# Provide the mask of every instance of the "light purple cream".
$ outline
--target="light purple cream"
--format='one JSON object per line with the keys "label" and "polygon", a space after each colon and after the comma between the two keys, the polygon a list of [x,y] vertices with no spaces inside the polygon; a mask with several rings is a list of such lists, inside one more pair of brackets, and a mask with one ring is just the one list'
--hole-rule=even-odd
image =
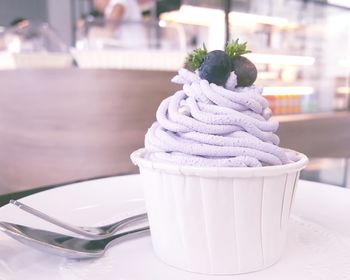
{"label": "light purple cream", "polygon": [[278,128],[278,122],[270,119],[271,111],[265,98],[261,94],[263,89],[255,86],[239,88],[235,88],[235,77],[233,71],[225,87],[210,84],[205,80],[200,79],[197,74],[182,68],[171,81],[184,85],[182,90],[163,100],[158,109],[156,116],[157,120],[148,130],[145,139],[146,156],[151,160],[161,161],[184,165],[231,167],[253,167],[271,165],[279,165],[291,162],[284,150],[278,146],[279,138],[275,133]]}

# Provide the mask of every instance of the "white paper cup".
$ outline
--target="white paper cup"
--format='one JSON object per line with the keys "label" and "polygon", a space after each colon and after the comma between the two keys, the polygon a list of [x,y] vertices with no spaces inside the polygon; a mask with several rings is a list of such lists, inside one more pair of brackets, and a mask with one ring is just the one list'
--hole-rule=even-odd
{"label": "white paper cup", "polygon": [[309,162],[305,155],[297,153],[299,161],[284,165],[253,168],[207,167],[184,166],[159,162],[152,162],[144,157],[145,149],[140,149],[131,154],[131,158],[134,163],[139,166],[142,178],[153,246],[156,255],[167,264],[189,271],[208,274],[237,274],[255,271],[268,267],[278,261],[281,257],[286,237],[287,226],[300,171]]}

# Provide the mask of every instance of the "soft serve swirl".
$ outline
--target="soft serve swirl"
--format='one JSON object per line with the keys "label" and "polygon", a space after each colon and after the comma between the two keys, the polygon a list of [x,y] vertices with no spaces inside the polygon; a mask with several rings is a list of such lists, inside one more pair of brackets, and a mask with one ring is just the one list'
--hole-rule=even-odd
{"label": "soft serve swirl", "polygon": [[145,145],[148,157],[152,160],[157,160],[186,165],[234,167],[250,167],[270,165],[280,165],[290,162],[284,150],[278,147],[279,139],[275,133],[279,123],[264,116],[264,111],[268,110],[268,102],[261,96],[262,89],[254,86],[238,88],[231,90],[199,78],[198,75],[185,69],[181,69],[178,74],[173,78],[173,82],[183,84],[183,89],[162,101],[156,113],[157,120],[149,129],[145,138]]}

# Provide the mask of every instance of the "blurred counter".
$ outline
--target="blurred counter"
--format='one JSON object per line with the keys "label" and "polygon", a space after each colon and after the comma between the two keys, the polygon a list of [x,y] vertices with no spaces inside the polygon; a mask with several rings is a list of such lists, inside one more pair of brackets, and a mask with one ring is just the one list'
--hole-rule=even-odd
{"label": "blurred counter", "polygon": [[0,82],[2,88],[0,96],[0,193],[67,181],[113,174],[121,174],[136,171],[129,158],[130,153],[143,145],[144,134],[155,117],[155,112],[161,100],[177,90],[178,86],[168,82],[175,72],[130,70],[87,70],[69,68],[65,69],[28,69],[1,71]]}
{"label": "blurred counter", "polygon": [[303,114],[279,116],[274,117],[280,122],[280,127],[278,131],[281,141],[281,146],[286,147],[300,151],[308,155],[310,158],[315,157],[319,158],[323,157],[350,158],[350,130],[348,129],[350,126],[350,111],[344,111],[342,112],[331,112],[323,113]]}
{"label": "blurred counter", "polygon": [[[161,100],[177,91],[181,86],[169,82],[174,75],[174,71],[138,70],[68,69],[29,69],[1,71],[0,82],[2,88],[0,96],[0,193],[92,177],[129,173],[137,171],[128,157],[132,151],[143,146],[144,136],[147,129],[155,119],[155,112]],[[298,150],[312,157],[350,157],[350,112],[279,116],[280,124],[279,134],[282,146]]]}

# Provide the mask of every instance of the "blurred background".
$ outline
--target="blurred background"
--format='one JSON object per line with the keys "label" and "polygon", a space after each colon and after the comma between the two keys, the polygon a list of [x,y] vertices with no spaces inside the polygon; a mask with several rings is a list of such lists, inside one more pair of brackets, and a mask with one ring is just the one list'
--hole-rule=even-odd
{"label": "blurred background", "polygon": [[[225,0],[221,1],[207,0],[131,0],[127,1],[89,0],[0,0],[0,82],[3,86],[0,95],[0,104],[4,109],[0,115],[7,123],[0,126],[2,153],[8,155],[0,161],[0,187],[4,190],[37,186],[61,181],[133,171],[130,163],[125,164],[131,151],[142,145],[143,135],[154,117],[155,109],[161,99],[173,93],[175,89],[168,80],[181,67],[187,54],[204,43],[209,50],[222,49],[226,41],[238,38],[247,42],[252,53],[246,55],[256,64],[259,71],[257,84],[264,86],[263,94],[268,100],[273,112],[281,122],[281,139],[283,145],[300,150],[311,157],[309,167],[302,173],[302,178],[350,188],[350,116],[350,0]],[[122,123],[128,122],[128,128],[115,125],[123,117]],[[113,155],[123,159],[124,164],[111,159]],[[77,154],[76,149],[86,147]],[[81,136],[73,136],[74,131]],[[115,143],[119,148],[111,148]],[[36,173],[41,169],[41,177]],[[29,170],[28,165],[36,166]]]}

